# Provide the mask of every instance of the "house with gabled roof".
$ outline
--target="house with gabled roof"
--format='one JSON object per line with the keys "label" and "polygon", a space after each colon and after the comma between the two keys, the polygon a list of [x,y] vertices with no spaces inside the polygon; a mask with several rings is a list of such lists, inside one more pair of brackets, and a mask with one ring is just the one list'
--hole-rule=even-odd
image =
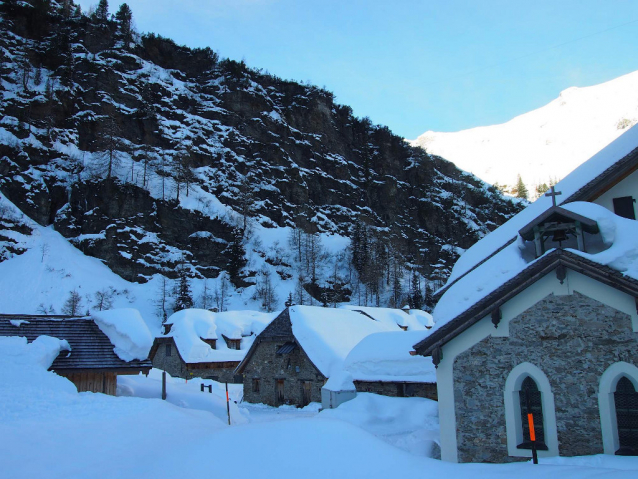
{"label": "house with gabled roof", "polygon": [[411,346],[427,337],[429,330],[414,330],[412,331],[394,331],[375,333],[365,337],[351,350],[344,362],[343,369],[351,377],[357,392],[368,392],[393,397],[419,397],[437,400],[436,373],[431,357],[425,357],[415,354]]}
{"label": "house with gabled roof", "polygon": [[246,354],[256,337],[274,318],[276,314],[253,311],[233,311],[217,313],[201,309],[186,309],[173,314],[164,325],[164,334],[155,338],[149,355],[154,367],[165,371],[172,376],[186,379],[199,378],[210,379],[221,382],[241,383],[243,378],[235,376],[234,371]]}
{"label": "house with gabled roof", "polygon": [[321,402],[321,388],[334,372],[341,372],[346,356],[362,339],[375,332],[394,331],[403,332],[394,321],[379,321],[357,311],[309,306],[291,306],[282,312],[257,338],[235,372],[243,377],[245,402],[262,403],[274,406],[289,404],[302,407],[312,402]]}
{"label": "house with gabled roof", "polygon": [[435,324],[431,334],[413,346],[418,354],[431,357],[436,367],[442,459],[454,462],[505,462],[529,459],[534,448],[539,456],[607,454],[638,455],[638,224],[635,220],[635,200],[638,196],[638,128],[633,128],[571,173],[550,192],[473,246],[459,259],[446,286],[437,293],[438,302],[433,312]]}
{"label": "house with gabled roof", "polygon": [[117,375],[136,375],[140,373],[148,374],[152,366],[148,358],[124,360],[114,351],[116,347],[91,317],[77,317],[58,315],[34,315],[0,314],[0,336],[16,336],[25,337],[29,343],[41,336],[51,336],[68,342],[70,350],[60,352],[49,369],[73,382],[80,392],[96,392],[112,395],[116,395]]}

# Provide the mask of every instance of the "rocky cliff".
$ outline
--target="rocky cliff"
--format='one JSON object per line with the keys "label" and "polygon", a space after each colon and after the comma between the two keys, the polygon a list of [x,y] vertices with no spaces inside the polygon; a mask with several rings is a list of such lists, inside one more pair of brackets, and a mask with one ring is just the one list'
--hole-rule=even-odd
{"label": "rocky cliff", "polygon": [[[85,17],[54,2],[34,0],[0,2],[0,192],[41,225],[51,225],[87,254],[100,258],[115,272],[130,281],[143,282],[156,273],[173,276],[176,263],[188,262],[193,276],[216,277],[221,271],[240,270],[233,262],[233,246],[253,224],[268,228],[292,226],[308,233],[331,232],[350,237],[356,224],[362,226],[405,264],[414,266],[427,278],[443,279],[461,250],[509,218],[519,208],[494,189],[445,160],[412,147],[384,127],[354,116],[350,107],[336,104],[331,93],[317,87],[286,81],[231,60],[220,60],[211,49],[188,49],[156,35],[128,36],[118,21]],[[251,272],[235,273],[246,279]],[[4,256],[21,253],[17,248]]]}

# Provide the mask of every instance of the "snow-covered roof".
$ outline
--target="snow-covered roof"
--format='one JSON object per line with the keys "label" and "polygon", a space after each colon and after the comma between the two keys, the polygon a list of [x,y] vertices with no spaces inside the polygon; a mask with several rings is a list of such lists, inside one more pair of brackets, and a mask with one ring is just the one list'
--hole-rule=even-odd
{"label": "snow-covered roof", "polygon": [[465,276],[444,294],[434,310],[436,324],[432,331],[432,335],[422,343],[429,343],[439,339],[446,325],[456,323],[456,319],[464,316],[476,306],[487,301],[501,289],[518,281],[522,281],[550,257],[555,257],[563,251],[567,261],[571,258],[583,263],[607,270],[609,275],[622,279],[633,291],[638,291],[638,222],[618,216],[600,205],[584,202],[573,202],[562,207],[596,221],[599,227],[603,248],[594,253],[587,253],[568,248],[561,250],[552,249],[539,258],[528,262],[523,255],[524,244],[520,236],[516,242],[509,245]]}
{"label": "snow-covered roof", "polygon": [[413,346],[429,335],[429,331],[416,331],[398,332],[392,331],[372,334],[364,338],[353,348],[344,361],[344,369],[352,376],[353,380],[370,381],[415,382],[436,383],[436,378],[435,368],[430,357],[409,354],[413,350]]}
{"label": "snow-covered roof", "polygon": [[131,308],[120,308],[111,310],[95,312],[92,314],[92,318],[103,333],[107,335],[114,347],[114,351],[121,360],[128,361],[138,359],[142,360],[147,359],[153,343],[153,338],[151,333],[138,310]]}
{"label": "snow-covered roof", "polygon": [[360,312],[378,321],[388,324],[395,324],[407,329],[408,331],[417,330],[425,330],[427,326],[432,327],[430,323],[432,319],[431,315],[423,311],[413,310],[414,314],[405,310],[389,308],[348,305],[343,305],[341,308]]}
{"label": "snow-covered roof", "polygon": [[[217,313],[202,309],[186,309],[173,314],[167,321],[172,327],[169,333],[159,337],[161,338],[172,337],[182,359],[187,363],[195,363],[233,361],[241,361],[252,344],[256,336],[276,317],[278,313],[265,313],[254,311],[232,311]],[[221,334],[229,339],[242,339],[239,350],[229,349],[224,340],[216,341],[216,350],[202,339],[220,339]]]}
{"label": "snow-covered roof", "polygon": [[376,321],[361,313],[345,309],[337,309],[307,306],[290,306],[289,311],[293,334],[300,345],[313,363],[325,377],[329,377],[340,370],[346,357],[355,346],[364,338],[374,333],[392,331],[398,331],[405,334],[395,322]]}
{"label": "snow-covered roof", "polygon": [[[541,196],[540,198],[498,228],[481,239],[464,253],[456,263],[446,284],[442,289],[447,293],[463,276],[489,258],[502,248],[516,240],[518,231],[538,217],[552,206],[552,201],[550,197]],[[562,193],[557,199],[557,204],[563,204],[578,199],[575,195],[638,147],[638,125],[636,125],[576,169],[556,185],[556,190]],[[434,314],[435,320],[439,321],[438,315]]]}
{"label": "snow-covered roof", "polygon": [[[552,250],[539,258],[532,260],[523,253],[526,248],[524,240],[517,232],[548,212],[552,207],[552,200],[548,197],[542,197],[474,245],[457,262],[433,313],[436,322],[432,336],[420,343],[420,347],[429,348],[431,342],[441,340],[439,331],[454,320],[464,315],[475,306],[534,266],[536,262],[541,262]],[[563,194],[558,199],[564,199],[561,207],[568,212],[587,218],[597,224],[604,247],[591,253],[565,248],[568,253],[606,267],[633,280],[638,280],[638,222],[620,217],[598,204],[577,200],[589,197],[602,186],[607,187],[617,178],[619,166],[629,171],[637,163],[638,126],[633,128],[578,168],[555,187]]]}

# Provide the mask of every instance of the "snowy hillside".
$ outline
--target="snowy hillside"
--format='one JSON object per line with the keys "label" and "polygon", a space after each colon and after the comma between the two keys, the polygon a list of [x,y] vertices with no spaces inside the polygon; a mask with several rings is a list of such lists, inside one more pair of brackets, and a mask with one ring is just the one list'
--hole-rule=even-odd
{"label": "snowy hillside", "polygon": [[[129,286],[103,285],[129,293],[145,282],[148,301],[166,293],[180,274],[189,278],[198,307],[209,308],[215,295],[218,309],[281,309],[291,292],[298,303],[348,303],[401,306],[408,296],[427,297],[426,284],[441,285],[460,253],[521,209],[488,185],[444,160],[409,146],[387,128],[354,116],[350,107],[337,104],[331,91],[285,80],[229,59],[221,59],[211,48],[189,49],[155,34],[126,36],[122,22],[62,8],[60,2],[0,2],[0,191],[5,203],[29,220],[15,222],[0,209],[0,262],[25,262],[51,276],[52,268],[65,270],[64,280],[51,283],[50,298],[23,268],[18,271],[21,282],[8,285],[30,301],[3,298],[5,311],[33,312],[40,306],[60,312],[60,295],[82,286],[82,293],[104,275],[91,270],[85,283],[72,263],[48,267],[36,250],[48,247],[50,261],[65,247],[52,247],[64,239],[74,246],[73,254],[96,258],[92,265],[105,266]],[[145,318],[147,307],[138,306]]]}
{"label": "snowy hillside", "polygon": [[425,148],[429,153],[441,156],[453,162],[460,168],[474,174],[488,183],[515,186],[519,173],[525,183],[531,197],[537,185],[564,178],[567,174],[638,122],[638,70],[605,83],[585,88],[572,87],[561,92],[558,98],[541,108],[519,116],[504,124],[481,127],[450,133],[427,131],[411,143]]}

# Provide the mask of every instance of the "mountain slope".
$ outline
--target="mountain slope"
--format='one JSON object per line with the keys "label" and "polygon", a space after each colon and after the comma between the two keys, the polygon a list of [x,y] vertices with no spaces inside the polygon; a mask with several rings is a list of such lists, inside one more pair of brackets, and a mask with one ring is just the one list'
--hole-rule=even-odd
{"label": "mountain slope", "polygon": [[461,169],[471,172],[488,183],[514,186],[519,173],[531,193],[538,184],[549,183],[550,179],[561,179],[578,166],[638,122],[638,70],[605,83],[585,88],[572,87],[561,92],[558,98],[541,108],[519,116],[504,124],[475,128],[452,133],[426,132],[410,143],[426,149],[429,153],[442,156],[453,162]]}
{"label": "mountain slope", "polygon": [[[364,288],[363,301],[388,289],[390,282],[405,291],[406,268],[415,269],[427,279],[443,280],[460,251],[509,218],[519,208],[487,185],[443,159],[409,146],[386,128],[353,116],[350,107],[336,104],[329,91],[284,80],[247,67],[243,62],[220,60],[211,49],[189,49],[152,34],[127,40],[119,22],[66,13],[56,2],[0,2],[0,193],[41,226],[51,226],[85,254],[101,259],[115,273],[130,282],[152,281],[158,274],[172,278],[184,267],[194,279],[229,277],[237,288],[252,288],[266,269],[286,283],[288,292],[296,280],[317,299],[327,290]],[[355,252],[335,251],[327,258],[314,243],[319,236],[343,238],[336,242],[348,247],[348,237],[356,238],[357,264],[349,263]],[[5,248],[5,257],[23,253]],[[297,249],[289,249],[286,239],[296,241]]]}

